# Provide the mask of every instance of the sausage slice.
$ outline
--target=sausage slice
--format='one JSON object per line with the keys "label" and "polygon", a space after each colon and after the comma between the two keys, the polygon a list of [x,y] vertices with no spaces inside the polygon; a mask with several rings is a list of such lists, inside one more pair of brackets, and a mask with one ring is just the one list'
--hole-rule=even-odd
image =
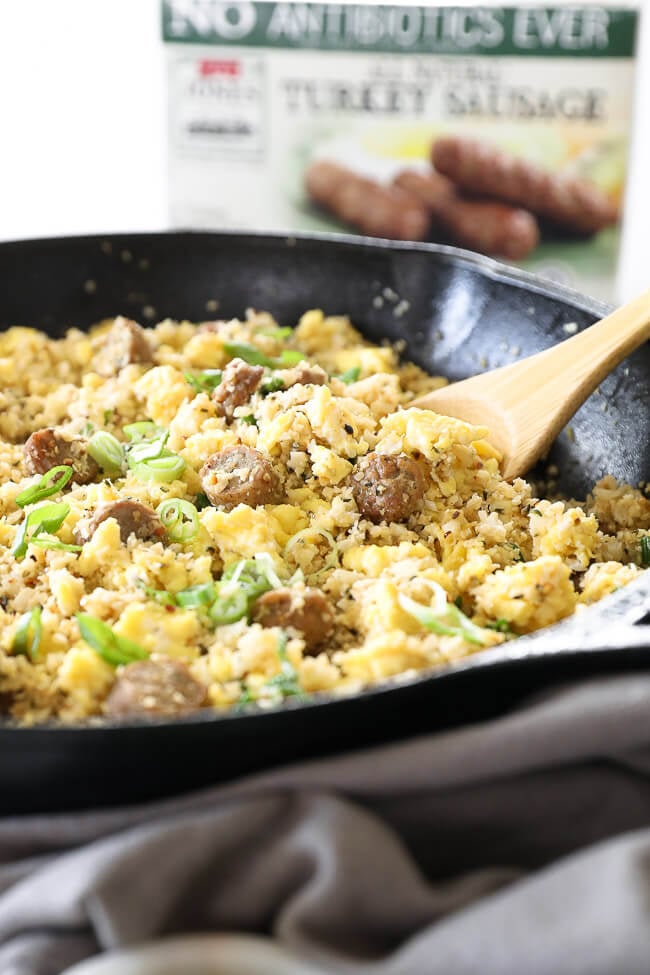
{"label": "sausage slice", "polygon": [[97,508],[84,529],[75,531],[76,540],[82,544],[90,539],[100,524],[109,518],[114,518],[119,524],[121,541],[125,544],[132,533],[140,540],[162,540],[166,534],[165,530],[157,514],[148,506],[139,502],[127,500],[121,500],[104,504]]}
{"label": "sausage slice", "polygon": [[128,365],[134,363],[149,365],[153,364],[152,351],[145,330],[137,323],[122,316],[118,316],[113,325],[107,333],[103,345],[96,355],[93,364],[96,371],[100,374],[106,376],[114,376],[123,368]]}
{"label": "sausage slice", "polygon": [[101,473],[100,467],[87,452],[88,441],[83,438],[65,436],[51,427],[32,433],[24,445],[25,468],[29,474],[44,474],[55,466],[68,465],[72,467],[74,480],[80,484],[86,484],[95,480]]}
{"label": "sausage slice", "polygon": [[133,662],[122,669],[106,701],[106,711],[110,716],[183,715],[199,709],[206,702],[207,688],[193,677],[183,662],[166,658]]}
{"label": "sausage slice", "polygon": [[203,467],[200,473],[203,489],[212,505],[230,510],[241,503],[254,507],[261,505],[281,502],[283,495],[279,476],[268,459],[261,452],[243,445],[233,445],[211,456]]}
{"label": "sausage slice", "polygon": [[265,627],[293,628],[301,633],[306,643],[306,652],[311,655],[316,654],[332,634],[334,627],[334,612],[326,596],[317,588],[279,588],[264,594],[254,603],[253,619]]}
{"label": "sausage slice", "polygon": [[383,521],[392,522],[404,521],[417,510],[423,499],[426,489],[426,482],[422,465],[404,454],[388,455],[372,452],[360,460],[355,470],[350,476],[353,495],[360,513],[376,524]]}
{"label": "sausage slice", "polygon": [[327,381],[327,373],[320,366],[310,364],[305,361],[301,361],[294,367],[290,369],[280,371],[276,374],[284,381],[285,388],[289,388],[294,385],[301,384],[324,385]]}
{"label": "sausage slice", "polygon": [[256,390],[262,378],[264,370],[261,366],[251,366],[239,358],[235,358],[226,365],[223,371],[221,382],[212,395],[212,399],[216,406],[217,415],[232,419],[235,408],[245,404]]}

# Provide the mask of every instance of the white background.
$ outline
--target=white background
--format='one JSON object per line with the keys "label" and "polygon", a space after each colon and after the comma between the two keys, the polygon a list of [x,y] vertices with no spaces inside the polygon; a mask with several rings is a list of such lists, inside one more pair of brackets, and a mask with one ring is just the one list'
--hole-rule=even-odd
{"label": "white background", "polygon": [[[93,232],[164,229],[168,224],[166,201],[164,71],[158,0],[0,0],[0,239]],[[650,285],[650,12],[642,20],[636,113],[637,121],[627,199],[619,296],[625,299]]]}

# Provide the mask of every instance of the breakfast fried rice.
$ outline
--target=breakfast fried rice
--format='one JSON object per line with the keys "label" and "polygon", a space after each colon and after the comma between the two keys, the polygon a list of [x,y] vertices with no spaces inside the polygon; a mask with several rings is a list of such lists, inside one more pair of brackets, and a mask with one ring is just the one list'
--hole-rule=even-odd
{"label": "breakfast fried rice", "polygon": [[650,503],[641,491],[605,477],[584,502],[539,500],[526,480],[503,481],[487,429],[408,406],[415,397],[445,382],[399,360],[398,349],[367,343],[346,318],[313,311],[306,312],[295,329],[281,327],[267,313],[249,312],[244,320],[192,323],[167,320],[148,330],[123,317],[53,340],[37,330],[16,327],[0,335],[0,713],[23,723],[176,715],[202,708],[267,707],[311,693],[349,694],[369,685],[434,668],[559,621],[631,581],[650,560]]}

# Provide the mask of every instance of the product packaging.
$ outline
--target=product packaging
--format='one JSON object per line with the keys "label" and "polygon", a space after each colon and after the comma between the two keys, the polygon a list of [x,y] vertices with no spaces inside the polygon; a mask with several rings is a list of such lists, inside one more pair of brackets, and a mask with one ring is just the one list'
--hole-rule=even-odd
{"label": "product packaging", "polygon": [[168,156],[170,220],[177,227],[337,232],[455,244],[509,261],[604,299],[614,299],[627,163],[631,141],[638,11],[617,5],[495,6],[413,6],[364,3],[224,2],[205,0],[163,0],[162,17],[168,76]]}

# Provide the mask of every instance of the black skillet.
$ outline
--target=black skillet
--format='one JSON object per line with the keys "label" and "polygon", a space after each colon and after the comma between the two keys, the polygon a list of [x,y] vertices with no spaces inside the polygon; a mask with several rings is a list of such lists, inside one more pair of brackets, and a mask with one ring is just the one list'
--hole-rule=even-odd
{"label": "black skillet", "polygon": [[[606,312],[605,306],[524,273],[454,248],[330,238],[197,233],[169,233],[29,241],[0,244],[0,329],[19,324],[39,327],[54,336],[70,325],[83,327],[119,312],[145,323],[167,317],[197,320],[241,315],[248,307],[270,310],[282,324],[294,324],[305,309],[319,307],[330,313],[348,313],[368,339],[406,340],[405,355],[427,369],[457,379],[532,353],[566,337],[569,322],[584,328]],[[181,721],[115,726],[17,728],[0,725],[0,812],[58,809],[129,802],[216,782],[271,765],[475,720],[499,712],[557,679],[629,667],[644,667],[650,653],[650,626],[636,625],[650,612],[650,574],[569,622],[468,658],[447,669],[343,699],[323,699],[263,713],[254,711],[220,717],[207,712]],[[650,347],[646,345],[624,363],[574,417],[572,437],[562,433],[548,459],[560,469],[559,487],[568,496],[582,497],[606,471],[633,484],[650,481]]]}

